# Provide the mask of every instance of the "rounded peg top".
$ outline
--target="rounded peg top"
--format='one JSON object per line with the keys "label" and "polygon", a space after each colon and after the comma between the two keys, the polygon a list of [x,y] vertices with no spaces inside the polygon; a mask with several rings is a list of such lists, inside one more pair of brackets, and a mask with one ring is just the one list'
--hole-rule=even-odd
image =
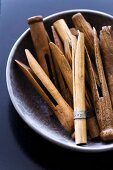
{"label": "rounded peg top", "polygon": [[43,20],[43,17],[41,16],[33,16],[29,18],[28,17],[28,21],[27,19],[29,25],[35,23],[35,22],[39,22]]}

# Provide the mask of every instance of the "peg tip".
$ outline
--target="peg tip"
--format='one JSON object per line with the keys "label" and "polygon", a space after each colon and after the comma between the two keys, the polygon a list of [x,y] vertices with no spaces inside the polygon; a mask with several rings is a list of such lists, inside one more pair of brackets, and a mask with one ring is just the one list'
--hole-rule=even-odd
{"label": "peg tip", "polygon": [[39,22],[43,20],[43,17],[41,16],[33,16],[27,19],[29,25],[35,23],[35,22]]}
{"label": "peg tip", "polygon": [[101,139],[104,141],[106,141],[113,140],[113,129],[112,128],[108,128],[110,129],[103,130],[100,134]]}

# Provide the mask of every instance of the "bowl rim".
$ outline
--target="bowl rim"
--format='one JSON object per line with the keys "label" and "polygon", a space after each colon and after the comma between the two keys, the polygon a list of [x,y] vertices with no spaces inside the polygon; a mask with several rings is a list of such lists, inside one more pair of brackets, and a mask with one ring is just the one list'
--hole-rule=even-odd
{"label": "bowl rim", "polygon": [[[75,145],[75,147],[72,146],[59,141],[60,140],[55,139],[52,137],[47,135],[42,131],[38,130],[31,122],[30,124],[30,119],[29,117],[25,118],[21,112],[22,112],[18,105],[15,103],[14,99],[13,90],[11,84],[11,80],[9,74],[10,76],[10,65],[13,59],[14,54],[16,49],[21,42],[30,30],[29,28],[25,31],[24,31],[14,44],[9,54],[6,66],[6,82],[9,95],[12,102],[17,112],[20,116],[30,128],[31,128],[37,133],[44,138],[51,142],[60,146],[64,148],[70,149],[74,151],[85,152],[100,152],[109,151],[113,149],[113,144],[104,145],[100,148],[91,148],[86,146],[84,147],[79,146]],[[45,23],[45,21],[51,19],[49,18],[55,17],[59,15],[71,13],[84,12],[93,13],[104,16],[108,17],[112,19],[113,19],[113,16],[111,15],[100,11],[87,9],[73,9],[71,10],[67,10],[55,13],[48,16],[43,19]]]}

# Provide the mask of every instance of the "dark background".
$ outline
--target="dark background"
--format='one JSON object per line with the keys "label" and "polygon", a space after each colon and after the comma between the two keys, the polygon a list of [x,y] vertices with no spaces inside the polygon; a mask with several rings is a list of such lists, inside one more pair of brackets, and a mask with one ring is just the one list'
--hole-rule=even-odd
{"label": "dark background", "polygon": [[113,152],[97,153],[93,154],[83,153],[76,152],[65,149],[55,145],[47,141],[41,137],[28,127],[19,116],[15,110],[10,100],[6,85],[6,79],[5,75],[6,65],[9,53],[13,45],[17,39],[28,27],[26,20],[29,16],[38,15],[47,16],[56,12],[69,9],[93,9],[105,12],[113,15],[113,0],[55,0],[1,0],[0,5],[0,170],[45,170],[61,170],[66,169],[70,170],[77,169],[86,169],[112,170],[113,168],[113,155],[112,157]]}

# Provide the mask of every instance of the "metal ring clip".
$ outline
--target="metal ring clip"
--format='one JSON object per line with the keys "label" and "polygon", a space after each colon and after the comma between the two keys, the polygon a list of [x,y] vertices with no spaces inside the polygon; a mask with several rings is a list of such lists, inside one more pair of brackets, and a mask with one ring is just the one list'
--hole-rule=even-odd
{"label": "metal ring clip", "polygon": [[86,112],[84,111],[74,111],[74,119],[81,119],[86,118]]}

